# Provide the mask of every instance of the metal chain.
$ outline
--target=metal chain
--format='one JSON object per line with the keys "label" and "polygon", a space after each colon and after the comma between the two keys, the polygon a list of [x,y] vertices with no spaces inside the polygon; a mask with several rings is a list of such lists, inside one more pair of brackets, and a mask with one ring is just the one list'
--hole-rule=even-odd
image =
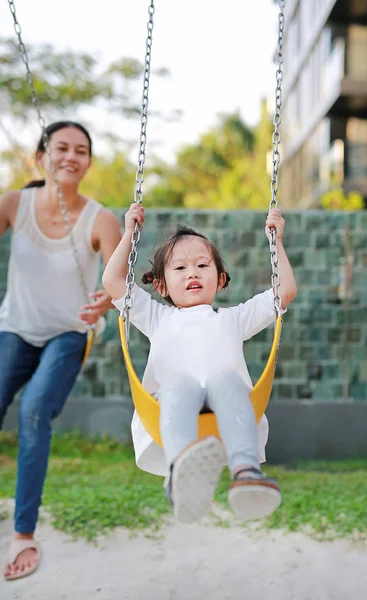
{"label": "metal chain", "polygon": [[[151,62],[152,36],[154,23],[153,18],[155,9],[154,4],[154,0],[150,0],[148,11],[149,17],[147,27],[146,49],[143,80],[143,89],[141,113],[141,120],[140,139],[138,157],[138,167],[136,173],[136,184],[134,194],[134,202],[141,204],[143,201],[143,196],[142,185],[144,181],[144,167],[146,156],[145,152],[147,139],[146,133],[148,117],[148,104]],[[138,257],[137,247],[140,239],[140,233],[138,223],[136,223],[131,239],[132,247],[128,259],[128,272],[126,278],[126,292],[123,305],[122,313],[125,323],[126,336],[128,340],[129,328],[129,311],[132,305],[132,291],[135,279],[134,267]]]}
{"label": "metal chain", "polygon": [[[274,146],[272,160],[273,166],[272,170],[271,189],[272,196],[269,209],[277,208],[278,176],[280,157],[279,149],[280,137],[279,127],[281,122],[283,62],[284,25],[285,21],[284,12],[285,0],[279,0],[278,33],[278,41],[276,59],[278,67],[276,73],[276,82],[275,113],[273,118],[274,130],[272,137],[272,142]],[[150,72],[154,7],[154,0],[150,0],[150,4],[148,9],[149,17],[147,28],[146,50],[144,72],[144,79],[141,118],[140,142],[138,158],[138,168],[136,174],[136,185],[134,195],[134,201],[141,204],[143,199],[142,185],[144,181],[144,172],[146,140],[146,131],[148,116],[148,99]],[[122,312],[126,327],[127,339],[129,330],[129,311],[132,305],[132,290],[135,280],[134,268],[138,257],[137,247],[140,239],[140,232],[137,223],[132,234],[131,239],[132,246],[128,260],[128,272],[126,278],[126,292]],[[272,229],[270,244],[271,264],[272,268],[271,283],[274,293],[274,307],[279,315],[281,308],[281,299],[279,295],[280,278],[278,268],[278,254],[276,232]]]}
{"label": "metal chain", "polygon": [[86,285],[79,257],[70,222],[66,203],[63,197],[62,191],[57,176],[57,168],[52,158],[51,150],[49,145],[50,140],[46,130],[46,124],[41,112],[39,101],[35,89],[33,76],[29,66],[29,60],[27,51],[22,39],[21,32],[21,27],[17,19],[14,0],[8,0],[9,7],[13,17],[14,25],[14,29],[18,39],[19,47],[21,58],[26,68],[27,79],[31,90],[32,102],[36,109],[39,123],[42,130],[42,137],[45,150],[49,157],[54,181],[56,186],[58,203],[59,203],[61,213],[65,224],[65,228],[69,236],[71,244],[72,252],[75,261],[85,297],[89,303],[88,289]]}
{"label": "metal chain", "polygon": [[[269,211],[278,207],[277,197],[278,187],[278,175],[280,159],[279,146],[281,138],[279,128],[281,121],[282,97],[283,65],[284,26],[285,22],[284,10],[285,8],[285,0],[279,0],[278,31],[278,39],[276,57],[277,70],[276,75],[275,106],[275,113],[273,118],[274,130],[272,137],[273,148],[272,159],[271,196]],[[269,241],[272,273],[271,274],[271,283],[274,295],[274,307],[278,315],[281,313],[281,299],[279,294],[280,278],[278,267],[278,249],[275,229],[270,229],[271,237]]]}

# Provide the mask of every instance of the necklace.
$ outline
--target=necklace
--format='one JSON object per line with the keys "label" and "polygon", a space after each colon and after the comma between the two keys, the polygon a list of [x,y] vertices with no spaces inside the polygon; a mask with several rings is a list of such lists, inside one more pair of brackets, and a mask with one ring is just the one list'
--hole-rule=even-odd
{"label": "necklace", "polygon": [[[64,218],[60,213],[60,206],[59,209],[58,214],[53,215],[53,214],[46,210],[43,211],[44,216],[46,217],[47,221],[51,222],[52,227],[53,226],[57,226],[62,223],[66,224],[66,222]],[[69,214],[69,221],[73,221],[72,217],[70,220],[70,211]],[[80,200],[80,196],[78,193],[78,200]]]}

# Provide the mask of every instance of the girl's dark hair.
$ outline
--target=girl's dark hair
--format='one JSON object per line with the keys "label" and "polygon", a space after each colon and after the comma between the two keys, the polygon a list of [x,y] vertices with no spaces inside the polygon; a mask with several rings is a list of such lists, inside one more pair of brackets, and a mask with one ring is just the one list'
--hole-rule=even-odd
{"label": "girl's dark hair", "polygon": [[[58,131],[62,129],[72,127],[80,131],[87,137],[89,144],[89,156],[92,157],[92,141],[90,135],[86,129],[80,124],[76,122],[72,121],[59,121],[46,126],[46,132],[49,140],[53,134]],[[45,186],[45,179],[41,180],[34,180],[25,185],[24,188],[41,187]],[[40,152],[44,154],[46,150],[44,140],[42,135],[39,141],[37,146],[36,153]]]}
{"label": "girl's dark hair", "polygon": [[[225,268],[224,262],[217,247],[205,236],[186,226],[181,224],[179,224],[176,231],[155,253],[152,264],[152,269],[144,274],[141,281],[145,284],[152,284],[154,280],[161,282],[166,288],[165,272],[164,274],[165,268],[172,255],[173,250],[178,242],[185,236],[195,236],[203,239],[211,253],[218,273],[218,280],[221,273],[225,273],[226,277],[226,280],[223,288],[227,287],[230,281],[230,277]],[[169,304],[174,305],[172,300],[168,295],[165,299]]]}

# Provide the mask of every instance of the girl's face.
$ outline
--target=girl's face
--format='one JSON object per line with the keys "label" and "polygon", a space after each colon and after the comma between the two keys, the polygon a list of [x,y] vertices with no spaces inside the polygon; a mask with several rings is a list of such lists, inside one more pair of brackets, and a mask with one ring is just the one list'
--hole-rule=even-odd
{"label": "girl's face", "polygon": [[[74,127],[65,127],[53,133],[50,139],[50,147],[52,159],[56,167],[56,176],[61,185],[68,186],[77,186],[85,175],[91,163],[91,159],[89,153],[89,141],[83,132]],[[46,178],[53,183],[53,177],[50,159],[47,152],[44,153],[38,153],[37,158],[39,162],[46,171]]]}
{"label": "girl's face", "polygon": [[155,281],[155,286],[158,291],[163,297],[169,296],[177,308],[185,308],[205,304],[211,305],[215,298],[217,292],[221,290],[226,280],[226,275],[223,273],[218,276],[217,269],[210,251],[206,245],[204,240],[196,236],[184,236],[174,247],[170,260],[165,269],[166,288],[161,284]]}

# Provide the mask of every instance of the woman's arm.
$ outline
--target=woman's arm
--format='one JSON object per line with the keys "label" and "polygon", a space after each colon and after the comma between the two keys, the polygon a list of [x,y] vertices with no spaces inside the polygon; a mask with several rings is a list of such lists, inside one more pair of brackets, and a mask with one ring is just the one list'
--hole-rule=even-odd
{"label": "woman's arm", "polygon": [[117,299],[125,295],[126,291],[126,278],[128,270],[128,259],[131,249],[131,237],[137,221],[141,230],[144,224],[144,207],[134,202],[130,207],[125,216],[125,234],[115,250],[110,257],[107,263],[102,279],[103,285],[112,298]]}
{"label": "woman's arm", "polygon": [[[108,262],[112,254],[121,240],[121,226],[119,221],[115,215],[108,209],[102,208],[97,214],[92,234],[92,243],[93,247],[96,251],[100,250],[104,264]],[[104,315],[108,310],[114,308],[111,302],[111,296],[103,288],[89,293],[89,297],[91,298],[91,302],[82,306],[78,315],[79,318],[88,325],[92,325],[96,323],[100,317]]]}
{"label": "woman's arm", "polygon": [[106,265],[122,238],[122,228],[119,220],[111,211],[103,207],[98,213],[95,222],[92,241],[94,248],[100,250],[104,265]]}
{"label": "woman's arm", "polygon": [[292,268],[283,245],[283,236],[285,225],[285,221],[278,209],[272,209],[269,213],[266,223],[265,231],[269,241],[271,236],[269,229],[276,227],[276,234],[278,253],[278,270],[280,279],[279,292],[282,303],[282,308],[285,309],[290,302],[297,296],[297,286]]}
{"label": "woman's arm", "polygon": [[12,190],[14,191],[9,191],[0,196],[0,237],[6,232],[8,228],[12,227],[15,220],[18,208],[20,196],[20,191]]}

